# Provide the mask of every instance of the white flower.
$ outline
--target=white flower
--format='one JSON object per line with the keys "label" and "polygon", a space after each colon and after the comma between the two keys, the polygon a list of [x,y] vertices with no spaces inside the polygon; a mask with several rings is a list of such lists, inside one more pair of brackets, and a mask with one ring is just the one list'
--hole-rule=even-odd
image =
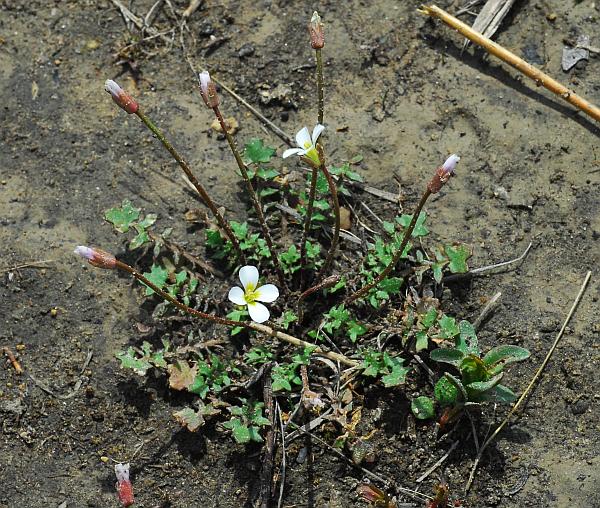
{"label": "white flower", "polygon": [[308,129],[305,127],[296,134],[296,142],[299,148],[292,148],[285,151],[281,157],[286,158],[292,155],[306,156],[320,166],[319,156],[316,147],[317,140],[325,128],[322,124],[317,124],[313,131],[312,136],[310,136]]}
{"label": "white flower", "polygon": [[449,174],[454,175],[457,163],[460,161],[460,157],[456,154],[452,154],[447,158],[442,167],[445,173]]}
{"label": "white flower", "polygon": [[247,305],[250,318],[257,323],[261,323],[268,320],[270,315],[269,311],[267,307],[258,302],[272,303],[279,297],[279,290],[274,284],[268,284],[257,287],[259,276],[258,269],[254,266],[243,266],[239,272],[239,276],[243,289],[237,286],[230,289],[228,296],[229,300],[238,305]]}

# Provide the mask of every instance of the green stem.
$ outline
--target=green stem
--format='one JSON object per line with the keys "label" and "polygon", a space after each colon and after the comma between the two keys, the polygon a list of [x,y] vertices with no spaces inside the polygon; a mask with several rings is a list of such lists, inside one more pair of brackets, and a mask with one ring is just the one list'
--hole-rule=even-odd
{"label": "green stem", "polygon": [[322,53],[320,48],[316,48],[315,51],[316,56],[317,76],[318,105],[318,123],[323,125],[324,111],[324,97],[323,74],[323,70]]}
{"label": "green stem", "polygon": [[360,363],[341,354],[329,351],[325,351],[317,345],[304,341],[288,334],[277,330],[269,326],[251,322],[232,320],[199,311],[184,304],[160,288],[132,267],[116,259],[116,268],[128,273],[136,279],[152,289],[156,293],[165,300],[171,303],[184,312],[188,314],[220,324],[233,327],[241,327],[263,333],[277,339],[299,347],[310,348],[315,352],[321,355],[349,366],[356,367]]}
{"label": "green stem", "polygon": [[176,161],[184,172],[186,176],[198,193],[203,201],[213,214],[222,230],[223,230],[231,242],[239,259],[240,263],[245,264],[246,260],[238,241],[227,221],[224,218],[207,192],[194,175],[189,165],[177,151],[155,124],[139,109],[136,114],[151,132],[160,140],[163,145]]}
{"label": "green stem", "polygon": [[372,282],[365,285],[346,299],[344,303],[347,305],[360,298],[386,278],[392,270],[393,270],[400,259],[408,242],[411,237],[420,213],[431,193],[431,191],[427,188],[420,200],[413,215],[410,223],[404,234],[402,241],[392,260],[387,266]]}
{"label": "green stem", "polygon": [[311,165],[312,169],[308,205],[307,203],[306,215],[304,225],[304,229],[301,241],[301,250],[300,259],[301,263],[300,272],[300,289],[303,290],[304,272],[307,261],[306,256],[306,244],[310,230],[311,223],[314,206],[314,202],[316,191],[316,186],[318,174],[318,167]]}
{"label": "green stem", "polygon": [[254,208],[259,220],[264,238],[266,242],[278,276],[279,282],[282,287],[286,287],[284,276],[269,231],[258,197],[253,187],[245,165],[237,148],[235,141],[229,131],[226,123],[222,115],[218,106],[214,106],[213,110],[225,135],[243,178],[248,193],[252,201]]}

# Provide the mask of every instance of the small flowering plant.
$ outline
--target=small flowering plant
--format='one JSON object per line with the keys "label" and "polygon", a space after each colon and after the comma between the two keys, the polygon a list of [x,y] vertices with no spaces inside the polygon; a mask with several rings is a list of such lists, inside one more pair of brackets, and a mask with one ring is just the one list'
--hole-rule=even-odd
{"label": "small flowering plant", "polygon": [[[342,437],[352,433],[358,443],[369,438],[357,434],[362,407],[347,394],[369,384],[400,393],[409,379],[419,392],[413,402],[413,413],[418,420],[432,417],[436,404],[452,408],[454,417],[460,417],[463,407],[490,399],[507,401],[515,394],[500,382],[504,365],[527,358],[528,351],[514,346],[494,348],[483,359],[473,345],[474,330],[470,324],[445,315],[441,299],[445,274],[467,273],[471,247],[458,243],[432,244],[425,206],[431,195],[440,193],[455,175],[460,156],[451,153],[422,186],[421,197],[410,212],[380,220],[390,209],[368,196],[357,166],[363,161],[361,155],[336,163],[329,160],[322,138],[325,112],[322,55],[326,36],[321,18],[315,11],[309,24],[310,46],[315,51],[317,91],[315,128],[300,128],[295,137],[296,146],[284,150],[280,158],[299,157],[285,163],[275,155],[277,150],[259,139],[251,139],[241,152],[223,117],[217,81],[207,70],[198,74],[199,96],[218,121],[237,167],[249,219],[228,220],[183,156],[144,112],[143,106],[111,79],[104,84],[115,103],[127,113],[136,115],[177,162],[211,215],[187,212],[186,220],[205,224],[206,242],[178,242],[154,213],[144,215],[127,200],[103,216],[119,233],[136,235],[126,245],[144,267],[137,270],[112,254],[93,247],[79,246],[74,251],[94,267],[121,270],[144,285],[146,298],[159,299],[152,317],[157,320],[174,313],[185,314],[206,322],[202,330],[184,320],[169,320],[164,326],[182,326],[187,342],[175,345],[168,334],[159,344],[148,341],[116,354],[122,366],[143,377],[153,370],[162,372],[171,389],[195,396],[193,404],[174,413],[175,419],[191,432],[198,432],[209,418],[218,421],[217,429],[229,432],[238,444],[274,443],[275,404],[279,405],[285,426],[295,425],[310,412],[332,412],[328,418],[341,424]],[[415,371],[427,362],[439,375],[435,400],[426,395],[428,387],[419,385]],[[126,465],[118,465],[118,492],[123,503],[134,501]],[[336,400],[344,368],[350,368],[358,379]],[[224,344],[221,338],[225,326],[236,339]],[[263,400],[258,400],[255,385],[262,377]],[[451,364],[455,372],[439,372],[439,363]],[[375,221],[357,215],[363,204]],[[231,286],[237,269],[240,285]],[[277,283],[259,283],[260,275]]]}

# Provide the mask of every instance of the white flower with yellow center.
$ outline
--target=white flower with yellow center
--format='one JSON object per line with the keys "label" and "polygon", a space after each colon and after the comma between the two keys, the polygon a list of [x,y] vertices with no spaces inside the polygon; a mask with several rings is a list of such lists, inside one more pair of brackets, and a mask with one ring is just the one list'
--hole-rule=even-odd
{"label": "white flower with yellow center", "polygon": [[239,276],[243,289],[237,286],[230,289],[228,296],[229,300],[237,305],[247,306],[250,318],[257,323],[262,323],[268,320],[270,315],[269,311],[266,306],[258,302],[270,303],[275,301],[279,295],[279,290],[274,284],[266,284],[262,286],[258,286],[259,274],[258,269],[254,266],[249,265],[241,268],[239,272]]}
{"label": "white flower with yellow center", "polygon": [[317,149],[316,148],[317,140],[325,128],[322,124],[317,124],[313,130],[312,137],[309,133],[309,130],[305,127],[296,134],[296,142],[299,148],[286,149],[281,157],[286,158],[292,155],[306,156],[318,165],[320,165],[320,161]]}

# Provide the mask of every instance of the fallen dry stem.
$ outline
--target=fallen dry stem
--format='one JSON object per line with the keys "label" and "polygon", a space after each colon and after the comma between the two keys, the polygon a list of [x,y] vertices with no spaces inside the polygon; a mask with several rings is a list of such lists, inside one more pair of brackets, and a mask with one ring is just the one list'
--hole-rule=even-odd
{"label": "fallen dry stem", "polygon": [[23,370],[20,364],[11,350],[7,347],[3,347],[2,352],[6,355],[14,369],[17,374],[22,374]]}
{"label": "fallen dry stem", "polygon": [[483,453],[487,447],[508,423],[510,419],[526,398],[546,366],[564,333],[565,329],[574,313],[583,295],[591,277],[591,271],[588,271],[579,291],[564,322],[544,360],[534,375],[526,388],[520,397],[511,409],[505,418],[492,434],[488,437],[479,450],[478,456],[475,461],[465,488],[465,493],[469,490],[473,481],[475,472]]}
{"label": "fallen dry stem", "polygon": [[533,80],[538,86],[542,86],[559,96],[596,120],[600,122],[600,109],[568,88],[506,49],[484,36],[442,9],[434,5],[427,6],[423,5],[418,12],[437,18],[476,44],[482,47],[491,54],[502,60]]}

